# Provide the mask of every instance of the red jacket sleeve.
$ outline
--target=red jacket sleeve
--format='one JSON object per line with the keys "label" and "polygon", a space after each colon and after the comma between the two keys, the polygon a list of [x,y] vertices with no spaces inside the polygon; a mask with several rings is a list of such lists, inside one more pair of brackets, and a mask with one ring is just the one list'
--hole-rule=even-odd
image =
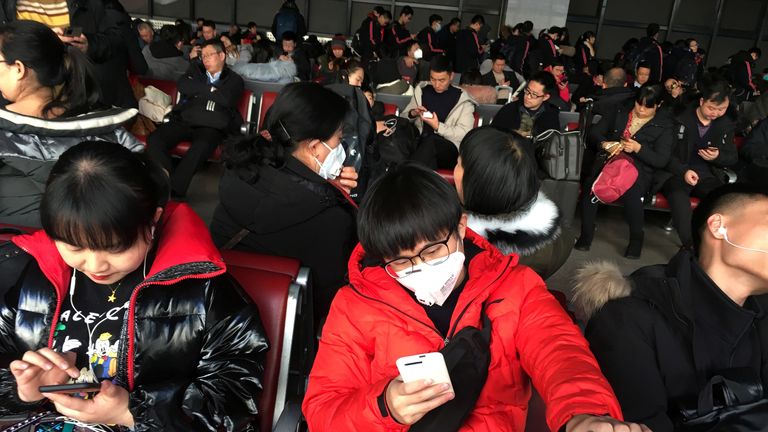
{"label": "red jacket sleeve", "polygon": [[442,49],[434,47],[432,43],[432,38],[430,33],[427,33],[427,37],[429,46],[431,52],[436,53],[443,53],[446,52]]}
{"label": "red jacket sleeve", "polygon": [[525,269],[521,285],[524,290],[516,335],[516,346],[523,366],[547,406],[546,418],[550,430],[558,430],[573,417],[580,414],[609,415],[617,419],[623,419],[618,401],[610,385],[604,376],[583,335],[553,296],[548,292],[544,283],[531,269]]}
{"label": "red jacket sleeve", "polygon": [[335,298],[323,329],[318,351],[310,376],[308,389],[302,407],[310,430],[314,432],[333,431],[406,431],[407,427],[396,422],[388,414],[384,416],[378,400],[391,379],[382,380],[373,383],[369,383],[371,359],[373,347],[367,347],[363,336],[356,328],[349,314],[354,313],[346,300],[344,291],[349,289],[344,287]]}

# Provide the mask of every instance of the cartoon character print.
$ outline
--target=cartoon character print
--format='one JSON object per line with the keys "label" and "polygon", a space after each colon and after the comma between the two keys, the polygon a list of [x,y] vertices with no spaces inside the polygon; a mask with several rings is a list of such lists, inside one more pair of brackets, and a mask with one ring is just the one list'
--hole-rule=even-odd
{"label": "cartoon character print", "polygon": [[112,337],[111,333],[106,332],[101,334],[97,340],[90,346],[88,352],[89,356],[89,362],[94,374],[97,379],[112,379],[116,374],[117,370],[118,358],[117,360],[119,340],[117,340],[113,343],[109,343]]}

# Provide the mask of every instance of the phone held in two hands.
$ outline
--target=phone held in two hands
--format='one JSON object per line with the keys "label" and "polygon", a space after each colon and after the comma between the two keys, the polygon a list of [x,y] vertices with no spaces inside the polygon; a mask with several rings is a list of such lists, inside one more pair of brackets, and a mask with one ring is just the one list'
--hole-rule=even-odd
{"label": "phone held in two hands", "polygon": [[73,384],[49,385],[39,387],[38,391],[41,393],[61,393],[68,394],[91,393],[98,392],[101,387],[101,383],[75,383]]}
{"label": "phone held in two hands", "polygon": [[76,27],[67,27],[64,31],[64,36],[73,37],[78,37],[82,35],[82,28],[80,27],[74,26]]}
{"label": "phone held in two hands", "polygon": [[452,387],[447,391],[454,391],[444,358],[441,352],[433,352],[403,357],[396,360],[397,367],[403,381],[406,383],[423,380],[429,380],[434,384],[440,384],[447,383]]}

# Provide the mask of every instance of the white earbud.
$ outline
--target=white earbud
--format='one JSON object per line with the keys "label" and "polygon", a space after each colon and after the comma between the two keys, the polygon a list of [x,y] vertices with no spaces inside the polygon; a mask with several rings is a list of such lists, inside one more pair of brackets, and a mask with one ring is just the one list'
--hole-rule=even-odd
{"label": "white earbud", "polygon": [[720,226],[717,231],[719,235],[720,234],[724,236],[727,235],[727,228],[723,226]]}
{"label": "white earbud", "polygon": [[154,240],[155,236],[154,238],[155,232],[155,228],[154,224],[151,228],[150,233],[151,235],[151,239]]}

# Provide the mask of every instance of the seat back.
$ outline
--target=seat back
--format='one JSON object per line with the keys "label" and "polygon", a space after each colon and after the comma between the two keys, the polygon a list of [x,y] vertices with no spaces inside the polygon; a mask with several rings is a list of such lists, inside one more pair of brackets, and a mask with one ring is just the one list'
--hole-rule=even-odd
{"label": "seat back", "polygon": [[278,94],[277,92],[266,91],[262,93],[259,105],[259,115],[257,129],[259,131],[263,130],[266,114],[267,112],[274,102]]}
{"label": "seat back", "polygon": [[171,96],[172,104],[176,104],[178,99],[178,95],[177,84],[175,81],[155,79],[150,78],[138,77],[139,83],[146,87],[151,85],[157,88],[165,93],[170,96]]}
{"label": "seat back", "polygon": [[298,260],[291,258],[274,256],[236,250],[224,250],[222,253],[228,266],[232,265],[242,267],[273,272],[290,276],[294,281],[299,276],[300,264]]}
{"label": "seat back", "polygon": [[253,92],[245,89],[237,106],[239,112],[243,118],[244,121],[247,122],[251,121],[254,102],[254,97]]}
{"label": "seat back", "polygon": [[394,104],[385,103],[383,104],[384,108],[384,115],[398,115],[399,111],[399,110],[398,106]]}
{"label": "seat back", "polygon": [[578,129],[578,125],[579,119],[580,114],[576,112],[572,112],[560,111],[559,114],[559,122],[562,130],[574,130],[572,129],[566,129],[570,123],[576,123],[576,129]]}
{"label": "seat back", "polygon": [[259,430],[267,431],[272,430],[274,423],[285,405],[288,380],[288,372],[293,341],[293,336],[300,290],[289,275],[272,272],[256,268],[252,264],[259,261],[258,257],[249,262],[245,256],[233,257],[232,251],[221,251],[228,268],[228,273],[234,277],[256,304],[270,345],[266,358],[263,380],[262,379],[263,391],[259,401]]}

